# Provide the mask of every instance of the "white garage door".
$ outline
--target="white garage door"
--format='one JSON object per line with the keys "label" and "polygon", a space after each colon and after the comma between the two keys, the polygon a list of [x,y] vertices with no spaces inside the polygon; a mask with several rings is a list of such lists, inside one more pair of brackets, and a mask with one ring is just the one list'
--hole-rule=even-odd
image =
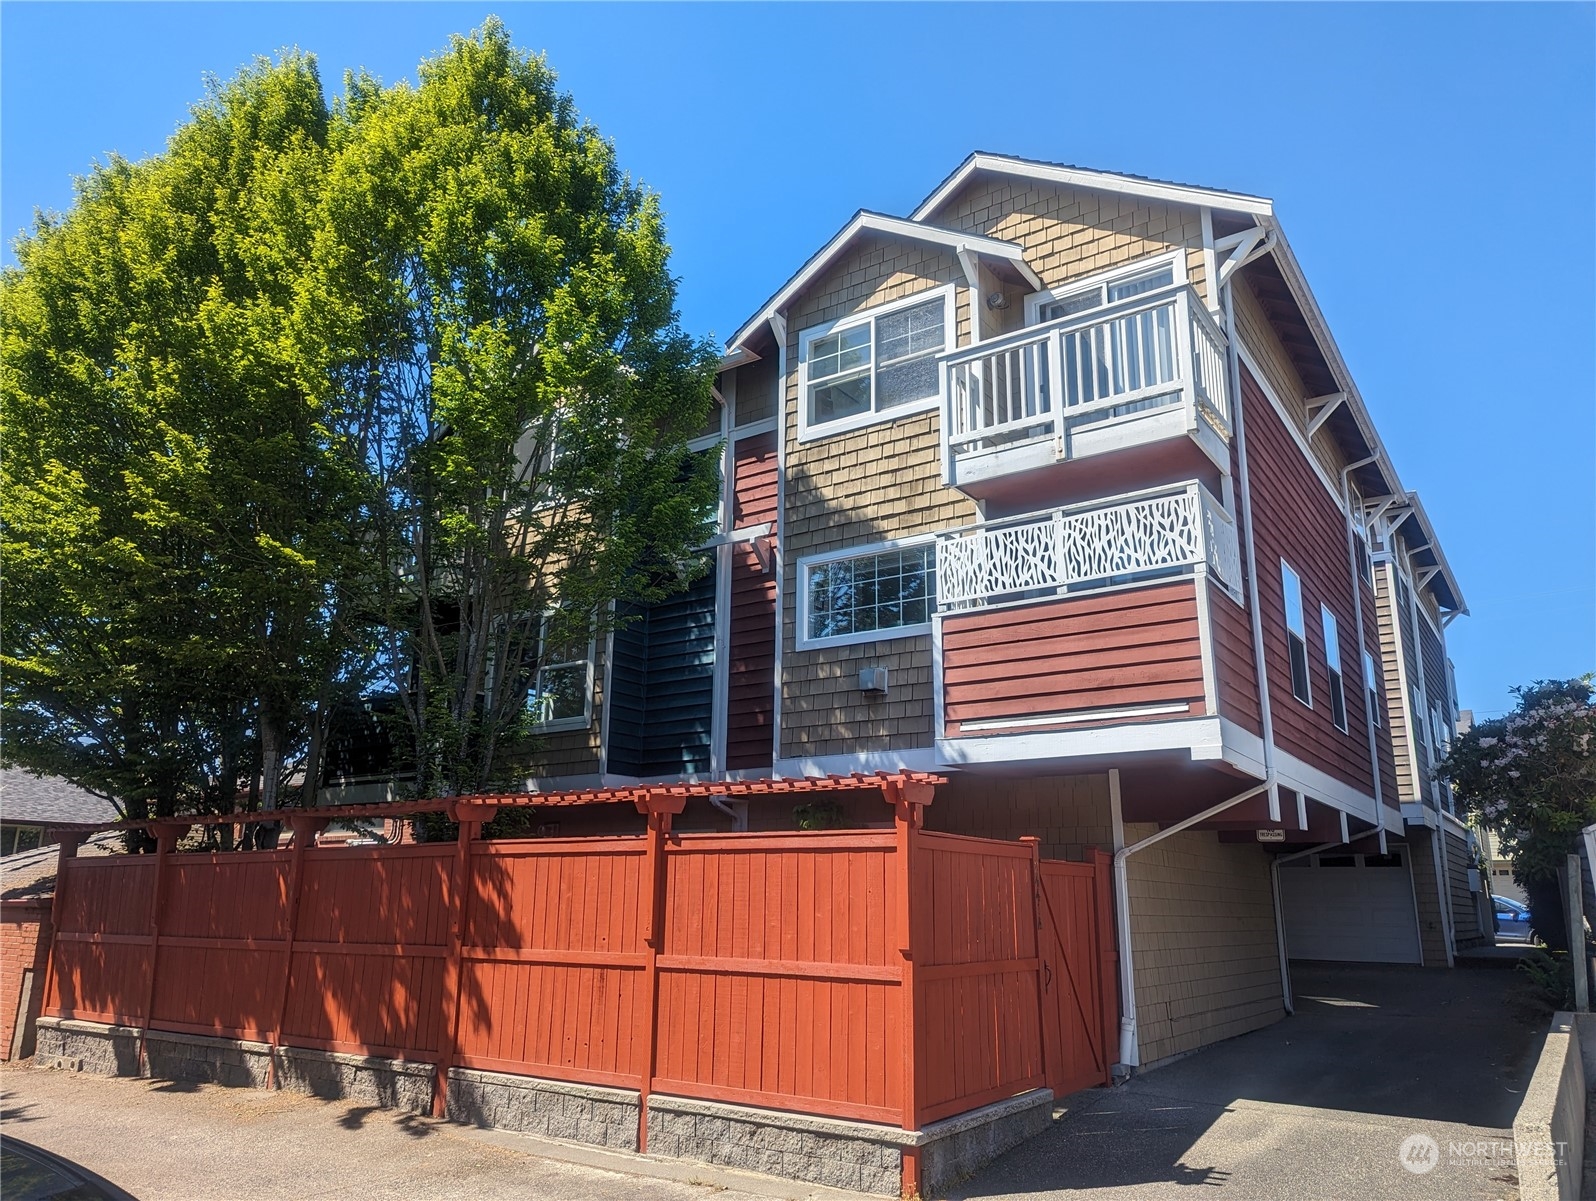
{"label": "white garage door", "polygon": [[1405,849],[1393,848],[1390,855],[1323,854],[1283,864],[1279,872],[1288,954],[1297,959],[1418,964],[1421,960],[1413,890]]}

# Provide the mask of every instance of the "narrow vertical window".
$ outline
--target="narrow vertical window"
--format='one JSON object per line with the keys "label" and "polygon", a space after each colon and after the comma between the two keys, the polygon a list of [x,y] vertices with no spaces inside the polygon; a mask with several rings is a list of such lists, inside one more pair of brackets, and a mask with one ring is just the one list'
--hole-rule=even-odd
{"label": "narrow vertical window", "polygon": [[1366,649],[1363,653],[1363,666],[1366,701],[1372,722],[1377,728],[1382,724],[1378,685],[1375,664],[1373,655]]}
{"label": "narrow vertical window", "polygon": [[1305,622],[1301,582],[1295,570],[1282,560],[1281,567],[1292,689],[1293,695],[1305,705],[1312,706]]}
{"label": "narrow vertical window", "polygon": [[1336,619],[1327,606],[1321,605],[1321,611],[1326,663],[1329,674],[1329,693],[1332,723],[1343,732],[1348,731],[1341,657]]}

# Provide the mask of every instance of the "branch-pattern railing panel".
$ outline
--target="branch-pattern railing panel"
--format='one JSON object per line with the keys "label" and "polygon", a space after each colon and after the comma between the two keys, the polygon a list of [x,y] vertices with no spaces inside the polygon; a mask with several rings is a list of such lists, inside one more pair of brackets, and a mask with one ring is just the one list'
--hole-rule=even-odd
{"label": "branch-pattern railing panel", "polygon": [[1241,575],[1235,524],[1223,508],[1200,484],[1192,482],[1175,491],[1163,491],[1113,503],[1078,506],[994,522],[941,535],[937,550],[939,611],[948,612],[1003,601],[1041,599],[1066,591],[1081,591],[1133,582],[1136,577],[1204,566],[1228,589],[1239,591]]}
{"label": "branch-pattern railing panel", "polygon": [[1189,286],[1180,285],[1092,312],[1070,316],[944,356],[947,439],[954,453],[999,447],[1058,435],[1061,413],[1066,431],[1185,402],[1222,434],[1227,435],[1229,411],[1224,336]]}

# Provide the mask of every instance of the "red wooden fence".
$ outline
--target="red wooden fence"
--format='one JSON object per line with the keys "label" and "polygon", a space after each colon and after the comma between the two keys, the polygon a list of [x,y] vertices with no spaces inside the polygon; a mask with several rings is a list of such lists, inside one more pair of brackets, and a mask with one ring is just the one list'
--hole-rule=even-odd
{"label": "red wooden fence", "polygon": [[[1094,888],[1106,887],[1106,865],[1037,865],[1034,846],[920,831],[917,805],[899,799],[895,830],[671,836],[667,810],[651,811],[646,836],[482,842],[468,819],[457,844],[312,849],[307,828],[292,851],[176,855],[169,830],[155,856],[62,859],[45,1013],[55,1016],[437,1063],[436,1109],[451,1065],[889,1123],[911,1128],[1061,1079],[1094,1083],[1083,1070],[1050,1071],[1085,1054],[1101,1077],[1106,1034],[1099,1028],[1088,1053],[1054,1044],[1091,1028],[1058,1020],[1055,956],[1068,939],[1088,947],[1072,970],[1088,976],[1082,996],[1112,1023],[1112,999],[1092,965],[1104,931]],[[1078,932],[1042,916],[1047,905],[1090,913]],[[1088,888],[1082,898],[1056,892],[1049,873],[1061,867]]]}

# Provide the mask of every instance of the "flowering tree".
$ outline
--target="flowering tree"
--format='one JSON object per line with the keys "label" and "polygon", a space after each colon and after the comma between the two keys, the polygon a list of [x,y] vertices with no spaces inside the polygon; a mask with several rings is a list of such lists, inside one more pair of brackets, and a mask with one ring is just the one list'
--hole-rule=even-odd
{"label": "flowering tree", "polygon": [[1549,945],[1566,944],[1557,881],[1568,854],[1580,852],[1580,830],[1596,821],[1596,706],[1593,702],[1593,677],[1540,682],[1514,690],[1520,702],[1507,716],[1480,724],[1458,739],[1439,769],[1477,820],[1499,837],[1504,853],[1513,861],[1515,877],[1530,896],[1536,928]]}

